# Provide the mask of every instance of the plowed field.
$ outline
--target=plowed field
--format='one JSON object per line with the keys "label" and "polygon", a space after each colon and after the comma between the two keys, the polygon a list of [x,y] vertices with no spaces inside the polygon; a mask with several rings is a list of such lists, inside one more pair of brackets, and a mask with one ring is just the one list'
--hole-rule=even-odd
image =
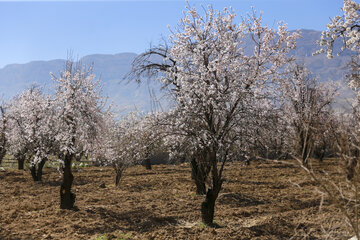
{"label": "plowed field", "polygon": [[[327,234],[332,234],[329,239],[341,239],[347,237],[347,228],[334,205],[325,198],[320,209],[321,198],[314,185],[302,169],[290,164],[275,162],[252,162],[249,167],[239,163],[229,163],[225,170],[225,183],[216,204],[215,217],[217,228],[206,227],[201,223],[200,208],[204,196],[195,195],[195,186],[191,179],[190,167],[186,164],[178,165],[161,165],[153,166],[153,170],[146,170],[141,165],[127,170],[118,188],[114,186],[114,172],[112,168],[89,167],[74,169],[74,181],[73,190],[76,195],[77,211],[59,209],[59,192],[61,176],[55,169],[44,169],[43,183],[33,183],[30,172],[10,169],[0,173],[0,239],[105,239],[105,233],[108,239],[291,239],[325,239]],[[335,160],[325,160],[326,169],[335,168]]]}

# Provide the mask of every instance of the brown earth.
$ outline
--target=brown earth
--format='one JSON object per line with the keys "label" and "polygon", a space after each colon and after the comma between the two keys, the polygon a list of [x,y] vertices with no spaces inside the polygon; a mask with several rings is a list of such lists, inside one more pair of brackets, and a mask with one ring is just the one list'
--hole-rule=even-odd
{"label": "brown earth", "polygon": [[[204,198],[195,194],[195,188],[190,176],[190,167],[186,164],[174,166],[170,165],[153,166],[153,170],[145,170],[141,165],[127,170],[119,188],[114,186],[114,172],[112,168],[85,167],[74,170],[75,180],[73,190],[76,194],[76,203],[78,211],[59,209],[60,174],[54,169],[44,169],[43,183],[33,183],[29,172],[11,169],[0,173],[0,239],[105,239],[104,234],[110,239],[315,239],[324,239],[328,234],[332,234],[329,239],[344,239],[348,237],[347,228],[334,205],[325,199],[320,210],[321,197],[313,183],[302,169],[291,164],[276,162],[255,162],[246,167],[240,163],[230,163],[225,170],[225,181],[216,205],[215,216],[216,228],[206,227],[201,223],[200,206]],[[330,169],[335,166],[335,160],[325,160],[326,167]]]}

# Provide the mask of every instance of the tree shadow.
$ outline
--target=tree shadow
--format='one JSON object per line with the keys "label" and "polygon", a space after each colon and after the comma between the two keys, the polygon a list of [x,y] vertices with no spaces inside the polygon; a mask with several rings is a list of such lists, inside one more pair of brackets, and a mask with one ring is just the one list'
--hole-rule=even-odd
{"label": "tree shadow", "polygon": [[[154,185],[150,183],[143,183],[140,185],[134,185],[126,186],[126,189],[130,192],[137,192],[148,191],[152,191],[154,186]],[[125,186],[122,188],[125,189]]]}
{"label": "tree shadow", "polygon": [[44,181],[38,182],[38,183],[44,186],[53,186],[51,187],[60,186],[61,184],[61,182],[60,181],[52,180],[44,180],[46,181],[42,180]]}
{"label": "tree shadow", "polygon": [[161,228],[165,226],[173,225],[177,225],[178,221],[174,217],[170,216],[159,216],[148,210],[143,207],[128,211],[123,211],[119,212],[109,209],[102,207],[92,207],[85,210],[88,214],[95,215],[94,217],[98,217],[100,221],[95,225],[87,225],[82,227],[79,231],[92,234],[92,235],[112,232],[121,230],[122,231],[148,232],[157,229]]}
{"label": "tree shadow", "polygon": [[[60,186],[62,181],[60,180],[51,180],[43,179],[43,181],[37,182],[40,184],[44,186],[51,186],[53,187]],[[89,184],[89,181],[79,178],[81,179],[74,179],[73,185],[71,186],[81,186]]]}
{"label": "tree shadow", "polygon": [[13,177],[10,179],[11,183],[24,182],[28,182],[26,181],[28,180],[23,177]]}
{"label": "tree shadow", "polygon": [[293,223],[277,217],[272,217],[259,224],[249,227],[249,231],[250,230],[253,232],[254,236],[273,236],[277,238],[278,239],[288,239],[292,237],[293,235],[294,230],[296,227]]}
{"label": "tree shadow", "polygon": [[73,186],[81,186],[89,184],[89,179],[86,179],[79,177],[75,178],[74,179]]}
{"label": "tree shadow", "polygon": [[153,168],[155,169],[145,171],[143,172],[135,172],[129,173],[126,175],[131,176],[139,176],[156,175],[162,174],[166,175],[170,175],[175,173],[180,175],[183,173],[189,173],[190,175],[190,171],[187,169],[159,169]]}
{"label": "tree shadow", "polygon": [[275,163],[277,164],[265,163],[267,164],[262,164],[256,167],[259,168],[266,168],[264,169],[268,168],[273,169],[271,168],[280,169],[288,169],[286,168],[290,169],[297,168],[299,167],[295,165],[290,163]]}
{"label": "tree shadow", "polygon": [[243,195],[245,194],[231,193],[226,193],[221,195],[220,195],[218,199],[219,204],[232,205],[230,206],[239,207],[245,207],[261,205],[268,203],[269,202],[265,201],[259,200],[251,196]]}
{"label": "tree shadow", "polygon": [[27,181],[27,180],[24,174],[26,172],[22,170],[18,170],[16,171],[10,171],[0,172],[0,179],[3,180],[3,179],[9,182],[23,182]]}
{"label": "tree shadow", "polygon": [[274,183],[267,181],[266,181],[238,181],[242,184],[249,185],[270,185]]}
{"label": "tree shadow", "polygon": [[130,176],[134,177],[138,176],[142,176],[155,175],[160,174],[156,171],[152,170],[148,170],[148,172],[142,172],[138,173],[138,172],[131,173],[127,173],[127,176],[131,177]]}
{"label": "tree shadow", "polygon": [[301,210],[309,208],[314,208],[314,207],[318,208],[322,205],[325,206],[330,205],[330,201],[326,199],[321,202],[321,199],[313,199],[301,200],[293,198],[292,200],[291,198],[291,209],[296,210]]}

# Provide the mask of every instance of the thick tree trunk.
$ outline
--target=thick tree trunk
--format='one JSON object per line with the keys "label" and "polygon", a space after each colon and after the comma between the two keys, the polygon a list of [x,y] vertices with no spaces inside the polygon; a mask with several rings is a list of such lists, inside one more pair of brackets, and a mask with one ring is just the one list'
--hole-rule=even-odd
{"label": "thick tree trunk", "polygon": [[47,160],[47,158],[45,158],[41,160],[38,164],[31,167],[30,169],[32,177],[34,181],[42,181],[42,170]]}
{"label": "thick tree trunk", "polygon": [[203,223],[207,225],[213,225],[214,215],[215,202],[217,198],[217,193],[216,195],[213,189],[209,189],[206,195],[205,201],[202,203],[201,208],[201,214]]}
{"label": "thick tree trunk", "polygon": [[24,170],[24,164],[26,157],[24,156],[22,156],[18,158],[18,170]]}
{"label": "thick tree trunk", "polygon": [[145,166],[147,170],[151,170],[152,168],[152,167],[151,163],[150,158],[146,158],[144,162],[145,162]]}
{"label": "thick tree trunk", "polygon": [[74,177],[71,171],[71,166],[73,157],[74,156],[70,154],[66,154],[64,160],[63,177],[63,181],[61,185],[60,192],[60,208],[63,209],[72,209],[74,208],[75,198],[76,198],[75,194],[71,192],[71,189]]}
{"label": "thick tree trunk", "polygon": [[36,170],[36,165],[34,165],[30,167],[30,171],[33,179],[33,181],[38,181]]}
{"label": "thick tree trunk", "polygon": [[40,163],[39,162],[37,175],[38,177],[38,181],[42,181],[42,174],[43,168],[47,160],[47,158],[43,159]]}
{"label": "thick tree trunk", "polygon": [[212,226],[213,224],[215,208],[215,203],[222,186],[222,170],[218,171],[217,166],[217,161],[216,150],[214,149],[206,154],[206,162],[210,163],[211,165],[212,177],[212,188],[207,190],[205,201],[202,203],[201,208],[201,214],[203,223],[209,226]]}
{"label": "thick tree trunk", "polygon": [[196,186],[196,194],[198,195],[202,195],[206,194],[206,186],[204,182],[199,180],[200,179],[196,179],[195,181],[194,179]]}
{"label": "thick tree trunk", "polygon": [[206,171],[202,170],[199,164],[197,163],[196,158],[192,157],[191,161],[192,179],[194,180],[196,187],[196,192],[198,195],[202,195],[206,194],[206,188],[205,181],[207,176]]}

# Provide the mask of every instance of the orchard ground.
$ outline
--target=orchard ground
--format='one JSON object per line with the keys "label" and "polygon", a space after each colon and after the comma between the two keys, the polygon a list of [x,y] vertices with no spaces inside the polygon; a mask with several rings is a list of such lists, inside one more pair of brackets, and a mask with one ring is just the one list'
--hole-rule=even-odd
{"label": "orchard ground", "polygon": [[[200,206],[205,197],[195,195],[195,187],[191,177],[190,167],[186,164],[178,165],[155,165],[152,170],[146,170],[141,165],[127,170],[118,189],[114,184],[115,173],[111,167],[90,167],[78,168],[74,170],[75,179],[73,189],[76,194],[77,211],[59,209],[59,194],[61,175],[54,169],[44,168],[43,183],[34,183],[29,172],[11,169],[0,173],[0,239],[155,239],[318,239],[324,238],[325,234],[331,232],[337,240],[349,235],[340,214],[332,203],[325,198],[323,202],[315,186],[302,169],[293,165],[293,160],[287,163],[258,161],[246,166],[241,163],[229,163],[225,170],[225,181],[215,207],[215,219],[217,227],[207,227],[201,223]],[[342,178],[341,174],[337,173],[335,159],[326,159],[322,165],[336,178]],[[314,166],[319,163],[314,159]]]}

